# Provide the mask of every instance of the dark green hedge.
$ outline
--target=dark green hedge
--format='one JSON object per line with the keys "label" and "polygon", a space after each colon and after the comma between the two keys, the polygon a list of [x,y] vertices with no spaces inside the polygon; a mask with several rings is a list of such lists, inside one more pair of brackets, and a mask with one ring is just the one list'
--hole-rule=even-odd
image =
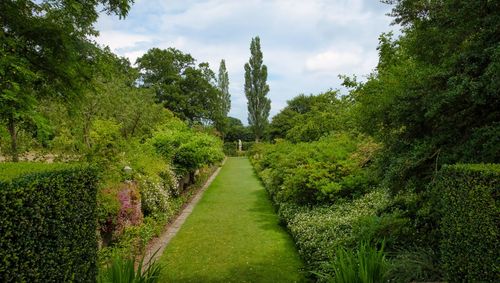
{"label": "dark green hedge", "polygon": [[96,261],[97,257],[96,218],[96,212],[97,172],[94,168],[80,165],[47,165],[47,168],[42,170],[42,165],[33,165],[32,173],[21,174],[29,170],[30,165],[24,164],[15,165],[9,164],[0,164],[0,200],[0,257],[2,261],[0,265],[0,282],[66,282],[71,281],[84,282],[95,281],[97,270]]}
{"label": "dark green hedge", "polygon": [[499,227],[500,221],[499,213],[500,171],[500,165],[496,164],[456,165],[442,167],[436,185],[436,192],[440,197],[440,205],[442,216],[440,224],[441,237],[441,255],[446,278],[450,282],[498,282],[500,257]]}

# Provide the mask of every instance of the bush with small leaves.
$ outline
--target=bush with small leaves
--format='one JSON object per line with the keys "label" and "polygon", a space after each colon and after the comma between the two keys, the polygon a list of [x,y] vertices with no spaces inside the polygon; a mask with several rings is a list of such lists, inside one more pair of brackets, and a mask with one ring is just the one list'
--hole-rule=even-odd
{"label": "bush with small leaves", "polygon": [[0,242],[0,257],[2,261],[0,268],[0,281],[7,282],[62,282],[73,281],[76,277],[80,281],[94,281],[97,274],[97,239],[96,235],[97,221],[96,197],[98,177],[96,168],[80,165],[56,164],[40,164],[24,163],[16,164],[2,163],[0,167]]}

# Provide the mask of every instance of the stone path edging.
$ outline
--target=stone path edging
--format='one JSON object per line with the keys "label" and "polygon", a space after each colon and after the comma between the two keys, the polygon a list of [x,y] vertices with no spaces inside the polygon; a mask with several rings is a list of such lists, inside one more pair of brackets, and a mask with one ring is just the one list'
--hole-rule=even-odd
{"label": "stone path edging", "polygon": [[143,270],[145,270],[149,264],[156,261],[160,258],[164,251],[166,247],[171,240],[177,233],[180,229],[183,224],[203,195],[203,194],[219,173],[227,158],[225,158],[218,169],[209,177],[203,186],[190,200],[172,223],[168,224],[168,228],[156,239],[152,245],[148,247],[144,255],[144,261]]}

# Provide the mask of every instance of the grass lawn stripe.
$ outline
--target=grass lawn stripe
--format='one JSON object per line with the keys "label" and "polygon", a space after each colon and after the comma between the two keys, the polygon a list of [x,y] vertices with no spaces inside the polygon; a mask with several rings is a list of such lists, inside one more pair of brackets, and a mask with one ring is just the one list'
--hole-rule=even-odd
{"label": "grass lawn stripe", "polygon": [[278,226],[278,219],[264,189],[256,177],[247,158],[229,158],[220,173],[207,190],[176,236],[172,239],[159,261],[164,267],[161,282],[304,282],[303,276],[299,271],[302,265],[291,238],[282,227]]}

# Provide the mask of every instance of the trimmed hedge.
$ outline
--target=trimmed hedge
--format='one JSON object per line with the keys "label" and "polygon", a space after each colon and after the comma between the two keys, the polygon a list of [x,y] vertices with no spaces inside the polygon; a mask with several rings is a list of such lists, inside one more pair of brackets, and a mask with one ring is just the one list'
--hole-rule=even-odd
{"label": "trimmed hedge", "polygon": [[48,165],[32,164],[32,172],[23,174],[31,169],[29,164],[0,164],[0,200],[0,257],[3,261],[0,265],[0,282],[64,282],[71,281],[84,282],[95,281],[97,272],[96,197],[98,179],[96,170],[92,167],[77,165]]}
{"label": "trimmed hedge", "polygon": [[441,169],[435,186],[436,192],[440,197],[440,205],[442,216],[440,224],[440,229],[442,238],[440,243],[441,249],[442,262],[446,278],[450,282],[498,282],[500,255],[499,226],[500,222],[499,212],[500,164],[479,164],[475,165],[465,164],[445,166]]}
{"label": "trimmed hedge", "polygon": [[0,181],[11,181],[11,180],[26,174],[33,173],[37,173],[57,169],[61,169],[68,165],[58,163],[54,163],[50,164],[42,163],[24,162],[12,163],[0,163]]}

